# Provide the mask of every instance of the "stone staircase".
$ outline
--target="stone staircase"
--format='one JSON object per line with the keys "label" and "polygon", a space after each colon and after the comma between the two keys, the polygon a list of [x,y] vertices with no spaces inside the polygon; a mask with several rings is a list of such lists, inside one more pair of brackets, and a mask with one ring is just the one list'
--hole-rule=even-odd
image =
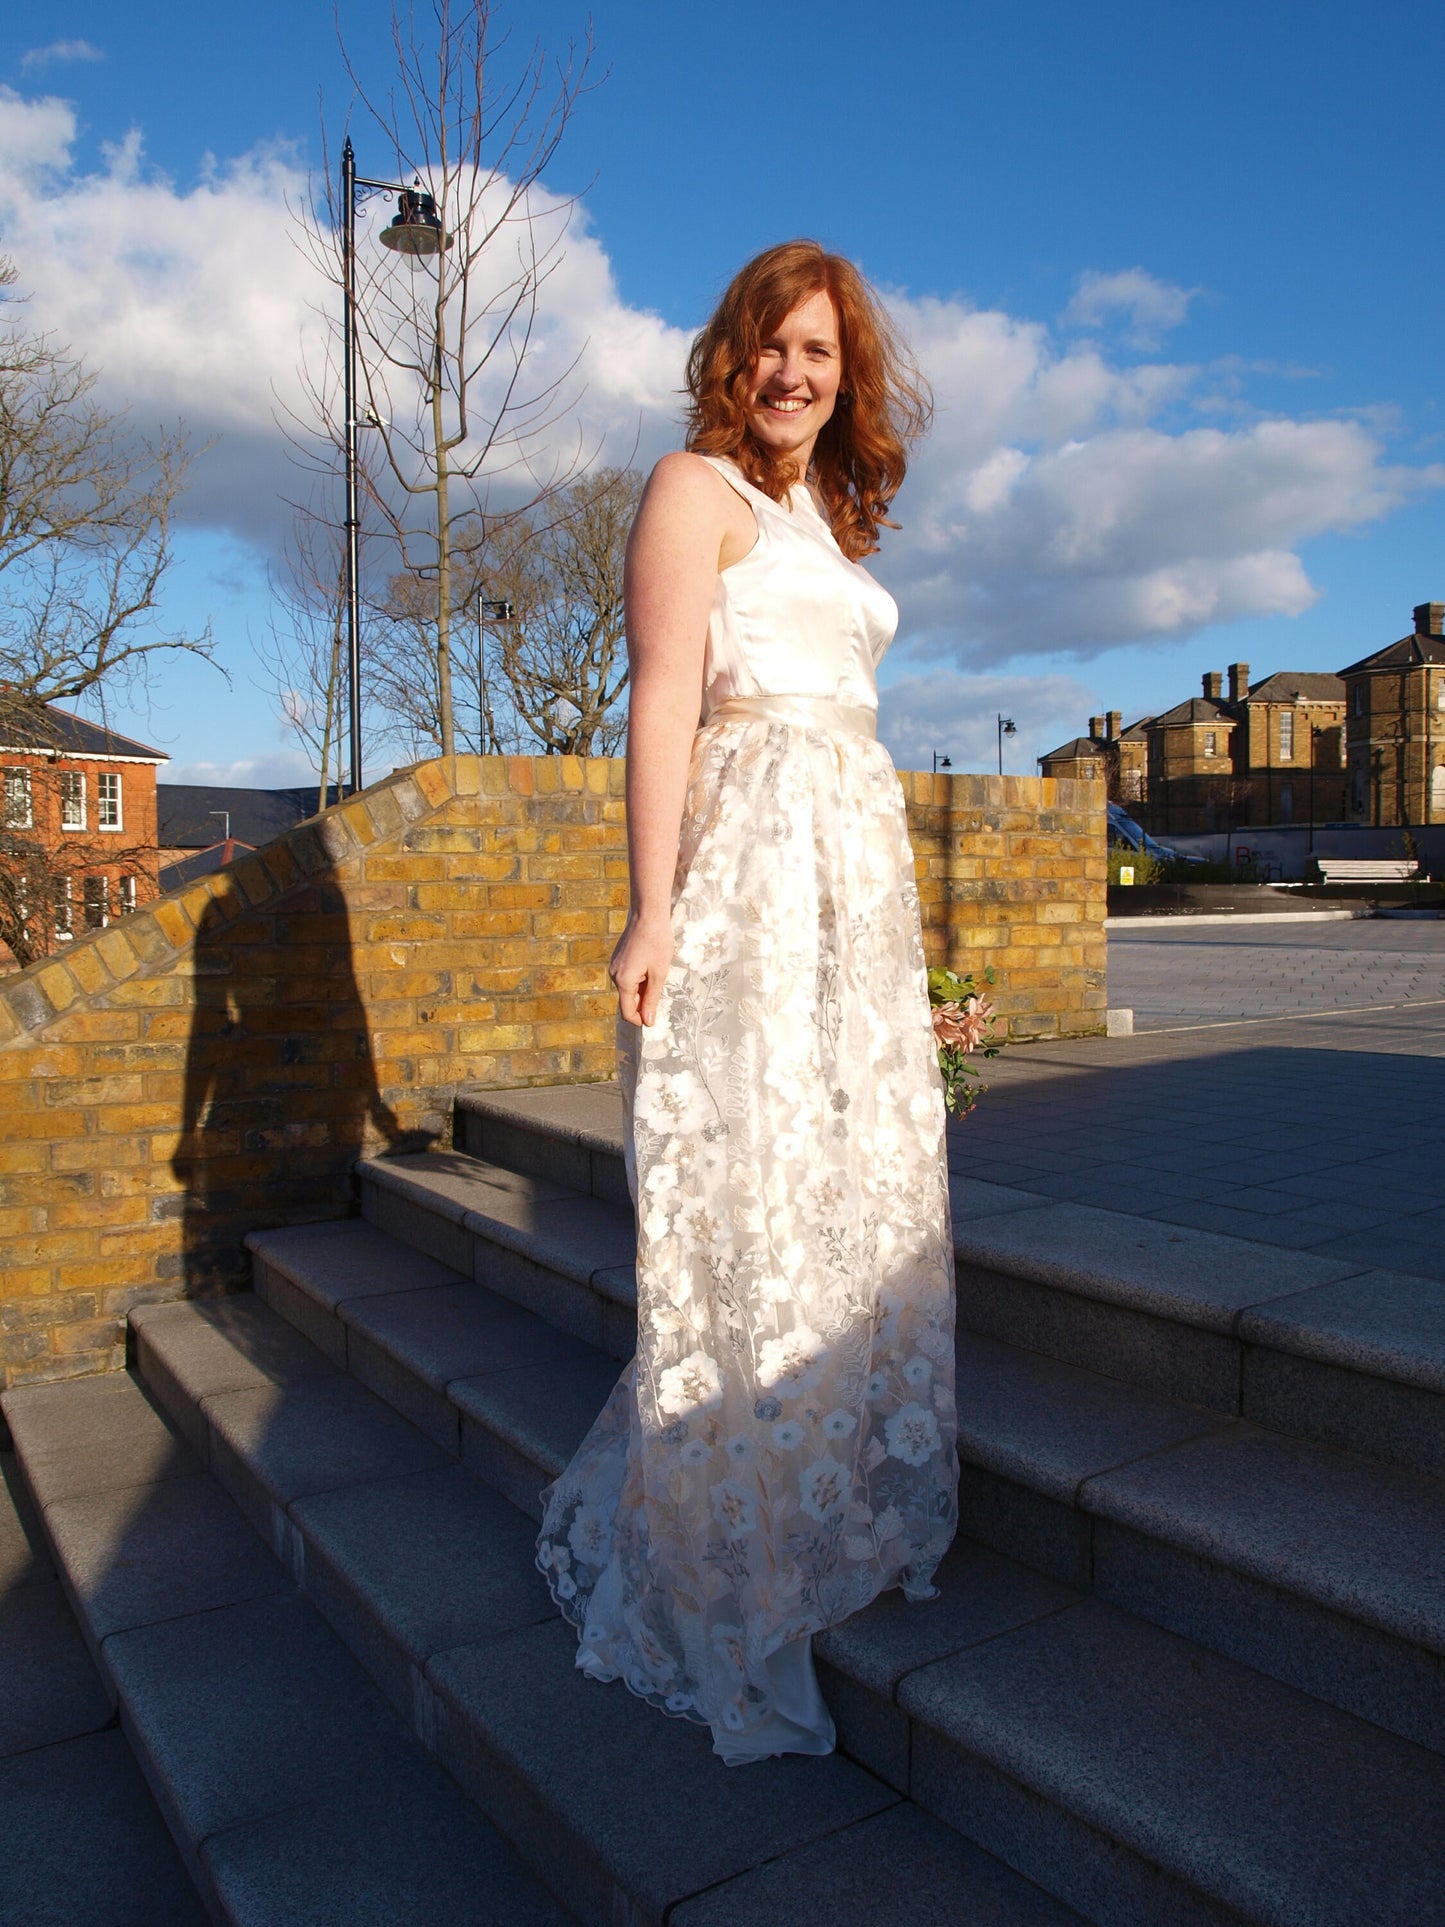
{"label": "stone staircase", "polygon": [[8,1393],[3,1406],[55,1559],[131,1742],[213,1918],[243,1923],[579,1920],[605,1927],[939,1919],[990,1927],[1173,1927],[1248,1922],[1280,1927],[1424,1927],[1445,1922],[1445,1341],[1418,1281],[956,1178],[962,1533],[928,1606],[889,1595],[816,1646],[841,1752],[726,1771],[702,1731],[584,1680],[531,1557],[538,1491],[567,1461],[632,1348],[636,1293],[615,1091],[599,1085],[461,1099],[453,1150],[360,1165],[362,1218],[254,1236],[255,1295],[137,1309],[130,1374]]}

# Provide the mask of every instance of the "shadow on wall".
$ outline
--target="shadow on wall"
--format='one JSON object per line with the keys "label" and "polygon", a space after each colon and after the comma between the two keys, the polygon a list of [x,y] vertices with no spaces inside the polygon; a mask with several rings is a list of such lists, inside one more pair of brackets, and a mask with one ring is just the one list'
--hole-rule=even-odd
{"label": "shadow on wall", "polygon": [[258,1226],[347,1215],[353,1203],[352,1165],[362,1153],[424,1149],[432,1140],[426,1132],[405,1130],[379,1094],[367,1017],[354,970],[346,897],[329,868],[278,907],[251,909],[235,889],[212,900],[197,929],[194,945],[194,1002],[184,1078],[182,1133],[172,1169],[186,1190],[177,1202],[184,1222],[181,1263],[187,1296],[244,1288],[250,1277],[243,1237]]}

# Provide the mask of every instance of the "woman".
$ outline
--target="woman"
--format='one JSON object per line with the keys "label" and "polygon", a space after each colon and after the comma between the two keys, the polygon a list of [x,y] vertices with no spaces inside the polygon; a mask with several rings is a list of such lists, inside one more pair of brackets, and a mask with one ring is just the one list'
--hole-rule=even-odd
{"label": "woman", "polygon": [[944,1111],[928,1005],[914,872],[899,782],[876,737],[876,665],[894,635],[896,607],[863,567],[927,414],[922,388],[856,268],[807,241],[774,247],[741,270],[692,349],[688,452],[665,456],[650,477],[628,548],[627,615],[632,670],[627,792],[632,911],[613,957],[630,1182],[638,1212],[638,1353],[566,1473],[547,1491],[538,1562],[579,1637],[578,1667],[712,1728],[715,1752],[734,1764],[783,1752],[828,1753],[835,1736],[812,1669],[811,1638],[894,1585],[921,1599],[956,1526],[952,1255],[943,1154]]}

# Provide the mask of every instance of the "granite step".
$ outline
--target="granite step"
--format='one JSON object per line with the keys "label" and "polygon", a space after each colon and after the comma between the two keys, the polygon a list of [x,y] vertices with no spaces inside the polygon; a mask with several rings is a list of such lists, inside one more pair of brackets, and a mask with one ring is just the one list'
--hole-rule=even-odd
{"label": "granite step", "polygon": [[[492,1300],[481,1286],[440,1280],[425,1262],[411,1291],[378,1291],[407,1267],[405,1251],[358,1247],[355,1223],[255,1239],[258,1275],[272,1282],[289,1257],[293,1295],[327,1255],[336,1327],[303,1369],[305,1341],[259,1298],[141,1308],[134,1316],[137,1364],[189,1438],[209,1430],[212,1467],[254,1521],[264,1521],[296,1584],[358,1659],[411,1730],[582,1920],[661,1921],[683,1903],[889,1811],[899,1792],[852,1761],[778,1762],[743,1776],[721,1775],[704,1731],[662,1719],[623,1692],[604,1694],[574,1672],[575,1637],[558,1617],[533,1562],[534,1521],[458,1462],[460,1428],[445,1456],[432,1436],[335,1368],[334,1352],[359,1338],[362,1362],[420,1345],[420,1368],[449,1387],[524,1383],[537,1404],[539,1371],[567,1372],[580,1346],[552,1334],[564,1351],[548,1366],[525,1363],[527,1315],[497,1300],[490,1315],[468,1316],[463,1299]],[[922,1815],[897,1837],[892,1879],[904,1882],[906,1841],[926,1837],[937,1866],[952,1855],[951,1904],[955,1917],[1061,1924],[1069,1915]],[[267,1372],[269,1426],[261,1430],[235,1401],[252,1397]],[[488,1371],[477,1347],[488,1333],[499,1347]],[[339,1377],[361,1403],[343,1408],[334,1388]],[[340,1459],[332,1420],[348,1412]],[[429,1319],[441,1328],[436,1340],[419,1339]],[[467,1378],[446,1379],[450,1362],[463,1364]],[[668,1785],[667,1805],[657,1801],[656,1775]]]}
{"label": "granite step", "polygon": [[[978,1545],[961,1540],[940,1575],[941,1599],[918,1609],[891,1595],[818,1640],[819,1669],[844,1749],[856,1763],[1093,1921],[1153,1927],[1203,1921],[1316,1923],[1433,1918],[1419,1898],[1443,1865],[1439,1841],[1414,1841],[1402,1858],[1391,1802],[1429,1819],[1445,1787],[1445,1765],[1437,1755],[1317,1699]],[[436,1569],[465,1534],[431,1527],[424,1554],[397,1540],[412,1510],[393,1491],[394,1518],[380,1528],[364,1495],[336,1501],[324,1547],[316,1518],[307,1529],[331,1583],[350,1581],[373,1623],[391,1617],[413,1642],[412,1665],[434,1694],[429,1713],[460,1777],[472,1759],[479,1799],[488,1785],[565,1777],[575,1741],[571,1720],[602,1716],[584,1694],[554,1708],[550,1696],[568,1672],[572,1636],[549,1613],[502,1636],[507,1668],[484,1649],[422,1661],[413,1607],[384,1606],[400,1568],[415,1571],[418,1600],[433,1601],[456,1591]],[[1076,1401],[1053,1439],[1002,1434],[993,1449],[994,1477],[1030,1475],[1073,1496],[1106,1469],[1143,1465],[1238,1429],[1211,1413],[1148,1394],[1121,1413],[1119,1383],[965,1340],[965,1397],[1004,1399],[1019,1387],[1003,1366],[1033,1365],[1055,1376],[1033,1387],[1041,1405],[1087,1378],[1096,1402]],[[354,1223],[253,1239],[261,1283],[324,1296],[333,1349],[367,1307],[375,1331],[382,1285],[405,1280],[407,1253],[381,1246],[374,1228]],[[484,1394],[473,1418],[509,1424],[518,1461],[531,1466],[531,1494],[565,1462],[597,1408],[598,1397],[548,1398],[546,1365],[472,1377]],[[1054,1625],[1070,1628],[1081,1609],[1105,1617],[1115,1667],[1102,1706],[1090,1694],[1091,1733],[1074,1730],[1067,1675],[1057,1680],[1059,1734],[1037,1700],[1015,1726],[1004,1719],[1016,1670],[1052,1663]],[[1316,1746],[1332,1748],[1323,1811],[1342,1826],[1348,1774],[1383,1790],[1365,1825],[1346,1826],[1307,1854],[1269,1855],[1270,1829],[1297,1823]],[[770,1897],[797,1885],[760,1867],[731,1883],[762,1918]],[[627,1703],[639,1754],[656,1762],[655,1714]],[[1164,1716],[1182,1666],[1195,1686],[1176,1734]],[[602,1831],[608,1803],[589,1789],[577,1827]],[[975,1672],[987,1674],[998,1652],[1005,1682],[980,1709]],[[691,1900],[671,1917],[724,1921],[720,1903]],[[470,1754],[456,1724],[465,1717],[486,1739]],[[905,1824],[889,1810],[845,1833]],[[1031,1737],[1043,1749],[1029,1776],[1019,1765]],[[798,1851],[799,1867],[815,1864],[823,1844]],[[616,1367],[601,1357],[598,1389]],[[399,1670],[392,1689],[398,1700],[409,1687]],[[437,1289],[430,1275],[411,1296]],[[1084,1531],[1095,1521],[1076,1505]]]}
{"label": "granite step", "polygon": [[[339,1919],[374,1927],[445,1920],[510,1927],[560,1927],[569,1917],[441,1769],[430,1761],[345,1647],[132,1375],[120,1374],[11,1390],[2,1404],[47,1543],[103,1684],[192,1884],[213,1920],[241,1927],[322,1927]],[[72,1827],[95,1805],[99,1822],[127,1819],[111,1732],[89,1742]],[[77,1797],[53,1747],[25,1755],[17,1801]],[[155,1882],[120,1919],[187,1921],[187,1898],[157,1863]],[[247,1341],[295,1360],[294,1334],[268,1333],[252,1318]],[[26,1860],[7,1845],[0,1887]],[[109,1921],[105,1907],[68,1917]],[[57,1917],[6,1911],[5,1919]]]}
{"label": "granite step", "polygon": [[[1020,1349],[963,1333],[958,1344],[962,1531],[974,1541],[1181,1634],[1423,1744],[1445,1752],[1445,1485],[1309,1444]],[[426,1330],[429,1305],[451,1318],[468,1291],[490,1300],[484,1288],[457,1279],[442,1298],[430,1267],[407,1290],[408,1252],[363,1222],[254,1237],[258,1288],[283,1310],[293,1296],[333,1308],[326,1344],[402,1410],[422,1411],[423,1397],[400,1388],[425,1379],[428,1397],[448,1396],[456,1410],[449,1434],[465,1464],[536,1519],[541,1489],[566,1466],[612,1387],[617,1362],[572,1340],[552,1361],[512,1366],[513,1338],[491,1372],[477,1373],[466,1333],[489,1328],[484,1315],[456,1322],[456,1336]],[[535,1359],[548,1339],[537,1320],[519,1355]],[[371,1363],[378,1338],[389,1347],[386,1375]]]}
{"label": "granite step", "polygon": [[[1049,1198],[953,1173],[951,1180],[960,1327],[1304,1438],[1437,1477],[1445,1477],[1445,1297],[1437,1281]],[[466,1212],[467,1171],[458,1154],[500,1169],[626,1208],[621,1102],[614,1084],[464,1094],[457,1099],[450,1202]],[[627,1238],[617,1227],[607,1249],[614,1303],[605,1346],[620,1358],[629,1355],[627,1311],[636,1300]],[[594,1343],[599,1313],[594,1307],[570,1327]],[[566,1274],[580,1285],[588,1254],[574,1251]],[[485,1238],[487,1210],[475,1230]],[[457,1241],[458,1269],[468,1269]]]}

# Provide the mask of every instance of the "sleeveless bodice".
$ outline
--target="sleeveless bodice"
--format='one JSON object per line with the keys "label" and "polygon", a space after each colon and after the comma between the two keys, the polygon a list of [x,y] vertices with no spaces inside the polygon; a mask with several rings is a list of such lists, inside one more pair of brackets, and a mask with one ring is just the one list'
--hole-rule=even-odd
{"label": "sleeveless bodice", "polygon": [[758,539],[746,557],[719,573],[710,619],[705,658],[702,720],[729,697],[785,695],[807,696],[877,711],[876,667],[893,639],[898,617],[894,600],[863,566],[845,557],[805,485],[795,486],[786,505],[778,504],[747,481],[734,463],[721,457],[703,456],[754,510]]}

